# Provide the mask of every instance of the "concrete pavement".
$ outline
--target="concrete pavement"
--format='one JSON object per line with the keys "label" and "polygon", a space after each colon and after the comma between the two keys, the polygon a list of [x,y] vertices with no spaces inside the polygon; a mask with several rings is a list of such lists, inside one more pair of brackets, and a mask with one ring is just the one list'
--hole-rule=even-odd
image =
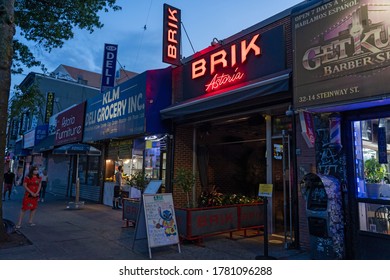
{"label": "concrete pavement", "polygon": [[[134,227],[123,227],[122,214],[120,210],[114,210],[105,205],[86,202],[84,208],[80,210],[70,210],[66,208],[68,199],[48,193],[44,203],[40,203],[34,221],[37,226],[31,227],[27,226],[28,211],[20,230],[33,244],[5,249],[0,249],[0,259],[17,260],[143,260],[150,259],[146,239],[134,241]],[[263,236],[257,236],[245,238],[239,233],[234,233],[234,241],[226,237],[229,235],[221,235],[204,239],[203,247],[186,241],[180,245],[182,253],[178,253],[177,246],[169,246],[157,248],[152,248],[152,258],[164,260],[253,260],[256,256],[263,255]],[[310,253],[297,250],[285,249],[281,238],[270,236],[269,255],[278,259],[306,260],[310,258]],[[3,217],[16,223],[20,210],[23,191],[23,187],[19,186],[14,189],[11,200],[3,201]]]}

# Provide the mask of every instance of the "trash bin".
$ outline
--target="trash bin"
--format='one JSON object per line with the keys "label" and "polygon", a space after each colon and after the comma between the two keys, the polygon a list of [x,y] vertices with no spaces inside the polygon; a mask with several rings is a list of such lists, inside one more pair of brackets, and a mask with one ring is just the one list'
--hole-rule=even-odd
{"label": "trash bin", "polygon": [[343,219],[341,193],[340,185],[337,179],[333,177],[319,174],[309,173],[304,176],[300,184],[301,190],[306,199],[306,212],[308,221],[308,225],[310,237],[310,250],[312,259],[330,260],[331,259],[342,259],[344,254],[344,240]]}

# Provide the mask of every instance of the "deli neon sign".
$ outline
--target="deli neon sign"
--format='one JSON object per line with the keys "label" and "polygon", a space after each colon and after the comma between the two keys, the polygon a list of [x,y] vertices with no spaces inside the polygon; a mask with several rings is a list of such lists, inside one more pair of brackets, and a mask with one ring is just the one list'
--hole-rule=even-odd
{"label": "deli neon sign", "polygon": [[[206,91],[211,91],[217,89],[217,84],[220,86],[224,85],[228,83],[232,83],[243,78],[244,73],[240,72],[238,66],[245,63],[249,58],[252,53],[256,57],[261,56],[261,49],[257,42],[261,34],[255,34],[249,39],[245,39],[224,49],[222,49],[212,54],[208,57],[197,60],[191,64],[191,77],[193,80],[207,75],[213,76],[212,80],[206,84]],[[230,70],[230,74],[216,72],[220,69],[225,70]]]}

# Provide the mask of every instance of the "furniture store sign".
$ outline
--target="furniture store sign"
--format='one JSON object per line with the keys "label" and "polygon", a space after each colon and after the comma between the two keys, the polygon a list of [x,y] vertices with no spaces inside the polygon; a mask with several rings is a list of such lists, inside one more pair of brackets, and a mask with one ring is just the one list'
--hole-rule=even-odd
{"label": "furniture store sign", "polygon": [[91,99],[87,100],[86,117],[85,115],[84,141],[93,141],[144,133],[145,127],[144,123],[145,113],[145,76],[137,76],[137,77],[127,81],[109,91],[106,92]]}
{"label": "furniture store sign", "polygon": [[58,114],[56,121],[56,125],[54,143],[56,145],[61,145],[74,142],[81,142],[83,138],[84,117],[85,107],[85,102],[77,105]]}
{"label": "furniture store sign", "polygon": [[390,90],[387,80],[390,73],[390,37],[389,33],[390,27],[390,1],[378,0],[334,0],[322,4],[293,18],[293,27],[295,39],[295,90],[294,102],[295,107],[305,107],[313,105],[321,105],[327,103],[335,103],[383,94]]}

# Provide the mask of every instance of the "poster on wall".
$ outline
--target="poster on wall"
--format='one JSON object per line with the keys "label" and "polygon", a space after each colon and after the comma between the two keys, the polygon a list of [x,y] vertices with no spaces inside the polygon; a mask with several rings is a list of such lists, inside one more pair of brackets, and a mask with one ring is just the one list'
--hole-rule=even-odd
{"label": "poster on wall", "polygon": [[293,16],[294,70],[294,108],[304,108],[327,104],[335,104],[350,100],[356,101],[363,98],[381,95],[390,92],[390,85],[387,81],[390,74],[390,59],[388,31],[390,26],[390,3],[386,0],[332,0],[315,4],[312,8]]}

